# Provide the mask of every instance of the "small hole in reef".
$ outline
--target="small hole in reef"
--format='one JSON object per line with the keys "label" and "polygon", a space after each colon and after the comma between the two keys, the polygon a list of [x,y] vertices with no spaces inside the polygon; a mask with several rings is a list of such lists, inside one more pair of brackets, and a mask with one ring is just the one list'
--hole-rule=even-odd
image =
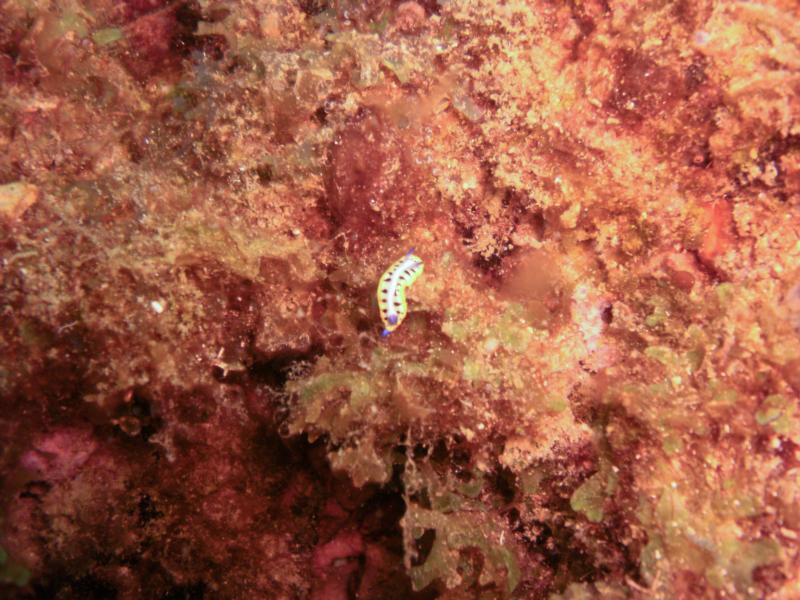
{"label": "small hole in reef", "polygon": [[601,317],[602,321],[606,324],[611,324],[613,320],[613,304],[606,304],[602,309],[601,313]]}
{"label": "small hole in reef", "polygon": [[311,17],[321,13],[330,7],[328,0],[300,0],[299,5],[301,10]]}
{"label": "small hole in reef", "polygon": [[317,108],[313,114],[314,119],[320,124],[324,125],[327,121],[328,112],[325,106],[321,106]]}
{"label": "small hole in reef", "polygon": [[412,561],[412,566],[418,566],[425,563],[429,555],[436,537],[436,531],[433,529],[428,529],[415,541],[416,551],[416,555]]}
{"label": "small hole in reef", "polygon": [[285,384],[293,367],[298,363],[307,362],[314,362],[322,353],[322,348],[318,346],[313,346],[306,351],[288,350],[277,354],[269,358],[255,361],[248,369],[248,374],[251,379],[274,388],[282,388]]}
{"label": "small hole in reef", "polygon": [[418,460],[424,458],[428,455],[429,449],[427,445],[421,444],[416,444],[413,449],[413,455],[414,459]]}
{"label": "small hole in reef", "polygon": [[260,183],[264,185],[268,184],[273,181],[274,175],[271,166],[265,164],[257,167],[256,170],[256,174]]}

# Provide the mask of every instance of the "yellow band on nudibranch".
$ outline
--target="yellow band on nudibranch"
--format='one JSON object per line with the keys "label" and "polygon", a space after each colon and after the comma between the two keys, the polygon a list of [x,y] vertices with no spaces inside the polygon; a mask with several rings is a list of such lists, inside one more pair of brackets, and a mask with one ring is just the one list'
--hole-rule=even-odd
{"label": "yellow band on nudibranch", "polygon": [[413,247],[408,253],[389,267],[380,278],[377,290],[377,296],[380,316],[385,328],[381,336],[386,336],[397,328],[404,319],[407,313],[407,304],[405,296],[405,290],[409,285],[413,284],[423,271],[424,263],[419,257],[413,254]]}

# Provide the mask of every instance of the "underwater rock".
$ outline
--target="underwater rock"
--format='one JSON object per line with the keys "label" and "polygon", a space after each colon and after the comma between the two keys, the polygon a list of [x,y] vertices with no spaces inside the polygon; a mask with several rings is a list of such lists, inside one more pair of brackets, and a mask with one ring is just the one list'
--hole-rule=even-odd
{"label": "underwater rock", "polygon": [[[243,0],[236,2],[142,0],[3,3],[0,34],[0,598],[251,598],[321,599],[795,598],[799,585],[800,382],[800,93],[800,15],[789,0],[654,3],[467,0]],[[376,289],[385,268],[413,247],[426,269],[408,293],[402,326],[384,338]]]}
{"label": "underwater rock", "polygon": [[37,187],[33,185],[20,182],[15,182],[0,186],[0,215],[11,221],[16,220],[23,216],[26,211],[37,202],[39,195],[39,191]]}

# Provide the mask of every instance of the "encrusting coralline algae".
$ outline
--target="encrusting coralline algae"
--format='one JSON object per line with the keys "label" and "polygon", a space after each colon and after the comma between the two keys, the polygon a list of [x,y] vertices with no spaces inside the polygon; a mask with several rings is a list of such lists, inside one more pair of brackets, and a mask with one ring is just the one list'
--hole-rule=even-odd
{"label": "encrusting coralline algae", "polygon": [[[792,0],[676,3],[516,0],[245,0],[238,2],[139,0],[28,0],[0,5],[0,440],[0,596],[12,598],[620,598],[794,598],[800,596],[798,537],[800,530],[800,74],[800,13]],[[383,271],[412,247],[426,266],[410,293],[401,326],[385,337],[377,292]]]}

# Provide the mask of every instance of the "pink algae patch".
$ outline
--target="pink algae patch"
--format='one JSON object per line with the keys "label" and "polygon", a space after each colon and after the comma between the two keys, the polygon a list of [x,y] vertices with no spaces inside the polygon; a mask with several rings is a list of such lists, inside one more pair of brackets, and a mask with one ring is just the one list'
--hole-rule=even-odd
{"label": "pink algae patch", "polygon": [[335,538],[329,542],[319,547],[315,550],[313,559],[315,568],[320,569],[326,569],[336,562],[337,560],[349,558],[363,553],[364,549],[364,543],[360,533],[353,531],[341,533]]}
{"label": "pink algae patch", "polygon": [[87,461],[98,447],[97,442],[88,431],[79,429],[66,428],[57,430],[44,437],[38,439],[33,448],[24,453],[19,461],[25,469],[35,471],[48,480],[60,480],[69,478],[75,475]]}

